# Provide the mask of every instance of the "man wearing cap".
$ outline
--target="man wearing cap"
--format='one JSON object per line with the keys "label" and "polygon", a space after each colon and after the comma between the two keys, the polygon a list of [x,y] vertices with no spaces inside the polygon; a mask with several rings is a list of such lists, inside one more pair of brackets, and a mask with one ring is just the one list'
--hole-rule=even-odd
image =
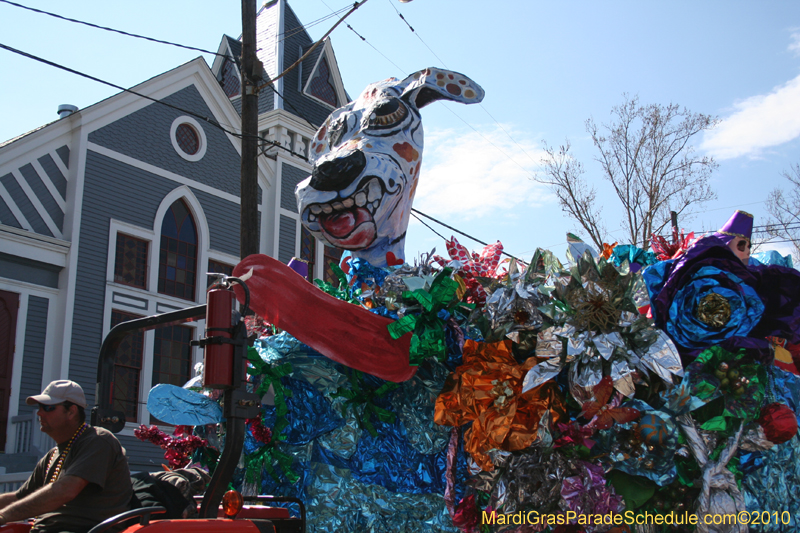
{"label": "man wearing cap", "polygon": [[129,467],[121,445],[114,435],[105,429],[89,426],[85,421],[86,400],[82,388],[75,382],[68,380],[58,380],[50,383],[40,395],[27,397],[27,405],[39,405],[38,414],[42,431],[55,440],[57,446],[42,458],[27,481],[17,491],[0,495],[0,524],[36,517],[32,532],[43,533],[65,532],[74,533],[85,532],[104,520],[127,510],[132,494]]}

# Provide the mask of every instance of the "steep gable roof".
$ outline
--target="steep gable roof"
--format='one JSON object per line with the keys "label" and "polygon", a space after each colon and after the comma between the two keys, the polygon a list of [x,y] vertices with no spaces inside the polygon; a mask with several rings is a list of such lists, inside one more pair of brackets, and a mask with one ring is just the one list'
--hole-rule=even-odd
{"label": "steep gable roof", "polygon": [[[278,110],[284,110],[301,118],[317,127],[321,125],[332,110],[349,102],[349,97],[344,88],[330,39],[326,39],[297,66],[283,77],[261,90],[259,94],[259,115]],[[264,69],[264,82],[275,78],[293,64],[313,46],[314,42],[286,0],[273,0],[264,4],[258,11],[256,19],[256,54]],[[238,70],[241,51],[241,41],[224,34],[218,53],[228,57],[218,57],[212,66],[212,71],[231,99],[236,109],[240,110],[239,91],[230,90],[234,79],[230,72],[234,65]],[[335,102],[331,105],[332,98],[320,98],[309,88],[309,79],[320,70],[323,60],[329,72],[329,79],[335,93]]]}

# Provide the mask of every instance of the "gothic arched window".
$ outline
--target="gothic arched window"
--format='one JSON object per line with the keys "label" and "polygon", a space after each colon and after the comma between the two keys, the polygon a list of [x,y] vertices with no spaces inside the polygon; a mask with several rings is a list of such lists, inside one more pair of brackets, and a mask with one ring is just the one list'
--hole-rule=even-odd
{"label": "gothic arched window", "polygon": [[165,215],[161,229],[161,239],[159,263],[158,292],[188,300],[195,300],[195,294],[197,263],[197,234],[195,222],[184,200],[180,199],[173,203]]}

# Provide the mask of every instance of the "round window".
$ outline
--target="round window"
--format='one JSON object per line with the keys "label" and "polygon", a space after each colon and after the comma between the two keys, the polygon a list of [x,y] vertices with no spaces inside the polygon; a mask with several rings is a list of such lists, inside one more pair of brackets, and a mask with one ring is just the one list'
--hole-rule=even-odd
{"label": "round window", "polygon": [[189,155],[193,155],[197,154],[200,148],[200,139],[195,129],[187,123],[181,123],[176,130],[176,137],[178,144],[182,151]]}
{"label": "round window", "polygon": [[207,147],[207,139],[202,127],[197,121],[188,116],[181,116],[174,120],[170,129],[170,136],[173,148],[181,158],[193,162],[199,161],[205,154]]}

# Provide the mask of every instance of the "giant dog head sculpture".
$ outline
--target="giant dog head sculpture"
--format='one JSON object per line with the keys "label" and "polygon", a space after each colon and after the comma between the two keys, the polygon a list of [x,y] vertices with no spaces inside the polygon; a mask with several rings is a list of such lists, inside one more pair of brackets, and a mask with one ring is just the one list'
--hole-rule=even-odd
{"label": "giant dog head sculpture", "polygon": [[434,101],[444,99],[468,104],[481,102],[484,90],[465,75],[441,69],[429,68],[413,74],[402,81],[392,78],[369,85],[355,101],[333,112],[316,134],[311,146],[312,176],[297,185],[296,195],[302,222],[314,235],[339,248],[350,250],[353,256],[365,259],[375,266],[387,266],[387,258],[404,259],[404,243],[411,207],[419,177],[423,144],[423,132],[419,109]]}

